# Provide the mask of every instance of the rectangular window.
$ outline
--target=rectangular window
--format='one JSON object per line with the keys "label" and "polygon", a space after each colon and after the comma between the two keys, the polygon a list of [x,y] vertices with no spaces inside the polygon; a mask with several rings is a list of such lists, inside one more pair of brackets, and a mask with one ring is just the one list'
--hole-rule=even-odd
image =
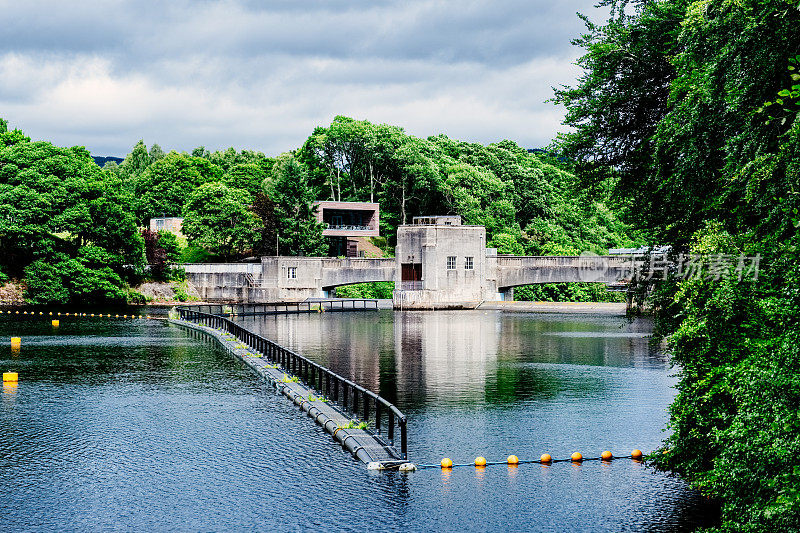
{"label": "rectangular window", "polygon": [[288,267],[287,270],[287,278],[290,279],[296,279],[297,277],[297,267]]}
{"label": "rectangular window", "polygon": [[456,256],[448,256],[447,259],[447,270],[455,270],[456,268]]}
{"label": "rectangular window", "polygon": [[474,270],[473,257],[465,257],[465,270]]}

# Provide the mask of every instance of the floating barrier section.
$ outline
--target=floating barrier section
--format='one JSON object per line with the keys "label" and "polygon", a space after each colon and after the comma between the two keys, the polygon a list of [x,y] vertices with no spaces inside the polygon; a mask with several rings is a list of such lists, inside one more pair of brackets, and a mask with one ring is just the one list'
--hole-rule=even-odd
{"label": "floating barrier section", "polygon": [[634,449],[629,455],[623,456],[615,456],[609,451],[602,452],[600,456],[596,457],[585,458],[580,452],[574,452],[569,458],[559,459],[553,459],[551,455],[546,453],[541,455],[538,460],[521,460],[515,455],[509,455],[505,461],[488,461],[483,456],[476,457],[473,463],[454,463],[451,458],[446,457],[441,460],[439,464],[424,464],[416,465],[417,468],[433,468],[450,469],[456,467],[460,467],[473,466],[477,468],[483,468],[487,466],[498,465],[503,465],[516,466],[522,464],[539,464],[546,465],[563,462],[581,463],[585,461],[595,461],[610,462],[615,459],[632,459],[636,461],[643,461],[643,452],[638,449]]}
{"label": "floating barrier section", "polygon": [[[394,449],[396,442],[396,436],[399,431],[399,458],[404,462],[408,455],[407,428],[407,418],[398,408],[377,394],[294,352],[272,341],[251,332],[226,317],[198,311],[194,308],[176,307],[180,319],[212,328],[235,337],[245,346],[259,353],[269,361],[278,365],[293,377],[286,376],[287,381],[302,381],[345,413],[351,413],[361,421],[362,429],[369,430],[375,439]],[[204,306],[205,309],[223,312],[231,316],[236,316],[232,309],[221,306]],[[274,309],[267,308],[266,312],[259,313],[253,306],[248,306],[248,311],[240,314],[276,314]],[[352,309],[378,309],[374,307],[359,306],[360,300],[351,300]],[[318,312],[312,307],[306,307],[302,312]],[[349,308],[340,305],[336,310],[344,310]],[[288,313],[298,312],[295,307]],[[316,305],[326,302],[311,302]],[[239,307],[240,312],[245,310]]]}

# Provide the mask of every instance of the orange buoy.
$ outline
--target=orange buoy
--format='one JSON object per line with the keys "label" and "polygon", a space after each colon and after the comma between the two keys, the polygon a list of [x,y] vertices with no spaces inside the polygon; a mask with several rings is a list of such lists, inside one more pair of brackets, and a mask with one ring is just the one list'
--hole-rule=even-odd
{"label": "orange buoy", "polygon": [[441,468],[446,469],[452,468],[453,464],[452,460],[449,458],[443,458],[441,461]]}
{"label": "orange buoy", "polygon": [[517,456],[515,455],[509,455],[507,459],[507,463],[510,465],[517,465],[519,462],[519,460]]}
{"label": "orange buoy", "polygon": [[631,453],[631,458],[637,460],[641,460],[643,456],[643,452],[642,451],[638,449],[634,449]]}
{"label": "orange buoy", "polygon": [[486,466],[487,462],[485,458],[481,456],[477,456],[474,462],[474,463],[476,467],[482,467]]}
{"label": "orange buoy", "polygon": [[581,462],[583,461],[583,457],[581,453],[577,452],[574,452],[571,456],[571,460],[574,462]]}
{"label": "orange buoy", "polygon": [[549,454],[546,453],[541,455],[540,460],[541,463],[550,463],[552,462],[552,458],[550,454]]}
{"label": "orange buoy", "polygon": [[605,451],[601,453],[601,459],[605,461],[609,461],[613,459],[613,455],[612,452],[608,451]]}

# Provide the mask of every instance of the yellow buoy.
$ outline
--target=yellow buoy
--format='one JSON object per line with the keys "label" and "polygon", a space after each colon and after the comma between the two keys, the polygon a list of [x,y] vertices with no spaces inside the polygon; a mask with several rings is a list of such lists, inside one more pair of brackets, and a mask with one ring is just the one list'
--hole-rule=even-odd
{"label": "yellow buoy", "polygon": [[18,380],[18,373],[16,372],[6,372],[4,373],[3,374],[3,382],[17,382]]}
{"label": "yellow buoy", "polygon": [[634,449],[631,453],[631,458],[637,460],[641,460],[643,455],[642,451],[638,449]]}
{"label": "yellow buoy", "polygon": [[612,452],[608,451],[603,451],[601,454],[601,459],[605,461],[609,461],[613,459],[613,456]]}
{"label": "yellow buoy", "polygon": [[54,314],[51,312],[49,312],[49,316],[52,316]]}
{"label": "yellow buoy", "polygon": [[550,454],[549,454],[546,453],[541,455],[540,460],[541,463],[550,463],[552,462],[552,458]]}
{"label": "yellow buoy", "polygon": [[51,323],[53,327],[59,327],[60,323],[60,321],[58,320],[52,320]]}
{"label": "yellow buoy", "polygon": [[515,465],[519,463],[519,460],[517,456],[515,455],[509,455],[507,459],[507,463],[510,465]]}
{"label": "yellow buoy", "polygon": [[40,316],[43,315],[43,312],[40,311],[39,314]]}
{"label": "yellow buoy", "polygon": [[581,462],[583,461],[583,457],[581,453],[577,452],[574,452],[571,456],[571,460],[574,462]]}
{"label": "yellow buoy", "polygon": [[452,460],[449,458],[443,458],[441,461],[441,467],[445,469],[452,468],[453,464]]}
{"label": "yellow buoy", "polygon": [[11,337],[11,346],[14,347],[19,347],[21,344],[21,338],[19,337]]}
{"label": "yellow buoy", "polygon": [[485,458],[481,456],[477,456],[474,462],[475,466],[479,467],[483,467],[486,466],[487,462]]}

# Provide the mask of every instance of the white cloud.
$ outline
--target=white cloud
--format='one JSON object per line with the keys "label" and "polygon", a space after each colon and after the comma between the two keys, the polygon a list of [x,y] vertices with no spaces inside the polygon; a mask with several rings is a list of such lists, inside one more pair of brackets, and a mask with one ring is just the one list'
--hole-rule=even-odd
{"label": "white cloud", "polygon": [[[33,137],[65,145],[84,144],[96,155],[124,155],[139,138],[167,149],[190,150],[197,145],[259,149],[272,154],[300,146],[316,125],[327,124],[337,114],[398,125],[419,136],[443,133],[451,137],[487,143],[509,137],[525,146],[546,145],[558,129],[563,111],[544,101],[552,95],[551,86],[573,82],[578,73],[572,62],[576,53],[567,43],[581,28],[572,12],[591,3],[575,0],[556,8],[547,2],[517,14],[532,3],[503,5],[484,2],[369,3],[369,7],[339,13],[318,5],[315,11],[298,11],[292,1],[259,11],[238,2],[172,3],[165,9],[156,4],[109,3],[108,9],[83,10],[80,17],[54,4],[49,17],[37,23],[30,10],[44,10],[46,6],[33,4],[12,15],[11,37],[0,38],[0,115]],[[13,40],[13,35],[22,21],[32,23],[31,33],[50,31],[52,35]],[[529,43],[547,43],[538,50]]]}

